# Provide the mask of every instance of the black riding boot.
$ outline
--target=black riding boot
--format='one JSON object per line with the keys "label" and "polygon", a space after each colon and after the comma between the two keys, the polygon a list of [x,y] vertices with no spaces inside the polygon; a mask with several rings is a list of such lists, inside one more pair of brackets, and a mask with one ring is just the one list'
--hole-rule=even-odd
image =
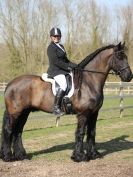
{"label": "black riding boot", "polygon": [[60,116],[64,114],[61,110],[61,103],[63,98],[65,94],[65,93],[66,92],[61,89],[60,88],[57,92],[56,97],[55,95],[54,109],[54,113],[56,116]]}

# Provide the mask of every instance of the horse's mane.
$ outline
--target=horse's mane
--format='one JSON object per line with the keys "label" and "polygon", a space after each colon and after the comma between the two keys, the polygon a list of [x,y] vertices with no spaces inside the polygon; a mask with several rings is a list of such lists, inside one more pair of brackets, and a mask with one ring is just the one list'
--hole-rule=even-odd
{"label": "horse's mane", "polygon": [[98,55],[101,51],[112,48],[116,45],[107,45],[109,46],[105,46],[98,49],[89,55],[78,64],[78,65],[80,68],[84,68],[90,61],[94,59],[96,55]]}
{"label": "horse's mane", "polygon": [[80,69],[83,69],[90,61],[94,59],[96,55],[98,55],[101,51],[115,47],[115,45],[107,45],[109,46],[105,46],[98,49],[89,55],[78,64],[79,69],[74,70],[74,78],[75,88],[78,89],[78,93],[80,96],[80,89],[82,81],[82,70]]}

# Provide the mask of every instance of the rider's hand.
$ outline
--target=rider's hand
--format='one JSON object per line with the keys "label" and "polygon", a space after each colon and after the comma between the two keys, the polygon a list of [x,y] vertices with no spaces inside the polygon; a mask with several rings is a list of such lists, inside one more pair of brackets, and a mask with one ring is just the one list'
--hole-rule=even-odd
{"label": "rider's hand", "polygon": [[68,68],[71,67],[69,68],[73,69],[77,67],[77,64],[70,62]]}
{"label": "rider's hand", "polygon": [[70,72],[74,69],[72,67],[68,66],[68,69]]}

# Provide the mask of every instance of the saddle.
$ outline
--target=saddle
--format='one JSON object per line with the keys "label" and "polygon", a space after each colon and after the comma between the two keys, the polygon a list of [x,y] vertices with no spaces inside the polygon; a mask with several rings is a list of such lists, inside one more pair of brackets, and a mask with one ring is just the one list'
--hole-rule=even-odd
{"label": "saddle", "polygon": [[[61,108],[66,114],[72,114],[73,112],[72,107],[72,103],[70,99],[74,92],[74,87],[73,78],[73,74],[71,73],[66,75],[67,87],[64,98],[63,97]],[[50,82],[52,85],[52,91],[55,96],[59,88],[59,84],[52,78],[46,73],[43,73],[42,76],[42,80],[44,80],[46,82]]]}

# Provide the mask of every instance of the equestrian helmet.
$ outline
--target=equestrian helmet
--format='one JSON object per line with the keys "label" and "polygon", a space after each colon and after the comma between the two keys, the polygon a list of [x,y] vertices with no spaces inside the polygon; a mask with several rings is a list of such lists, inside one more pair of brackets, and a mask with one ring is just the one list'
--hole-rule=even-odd
{"label": "equestrian helmet", "polygon": [[60,36],[61,38],[61,30],[58,28],[52,28],[50,31],[50,36]]}

